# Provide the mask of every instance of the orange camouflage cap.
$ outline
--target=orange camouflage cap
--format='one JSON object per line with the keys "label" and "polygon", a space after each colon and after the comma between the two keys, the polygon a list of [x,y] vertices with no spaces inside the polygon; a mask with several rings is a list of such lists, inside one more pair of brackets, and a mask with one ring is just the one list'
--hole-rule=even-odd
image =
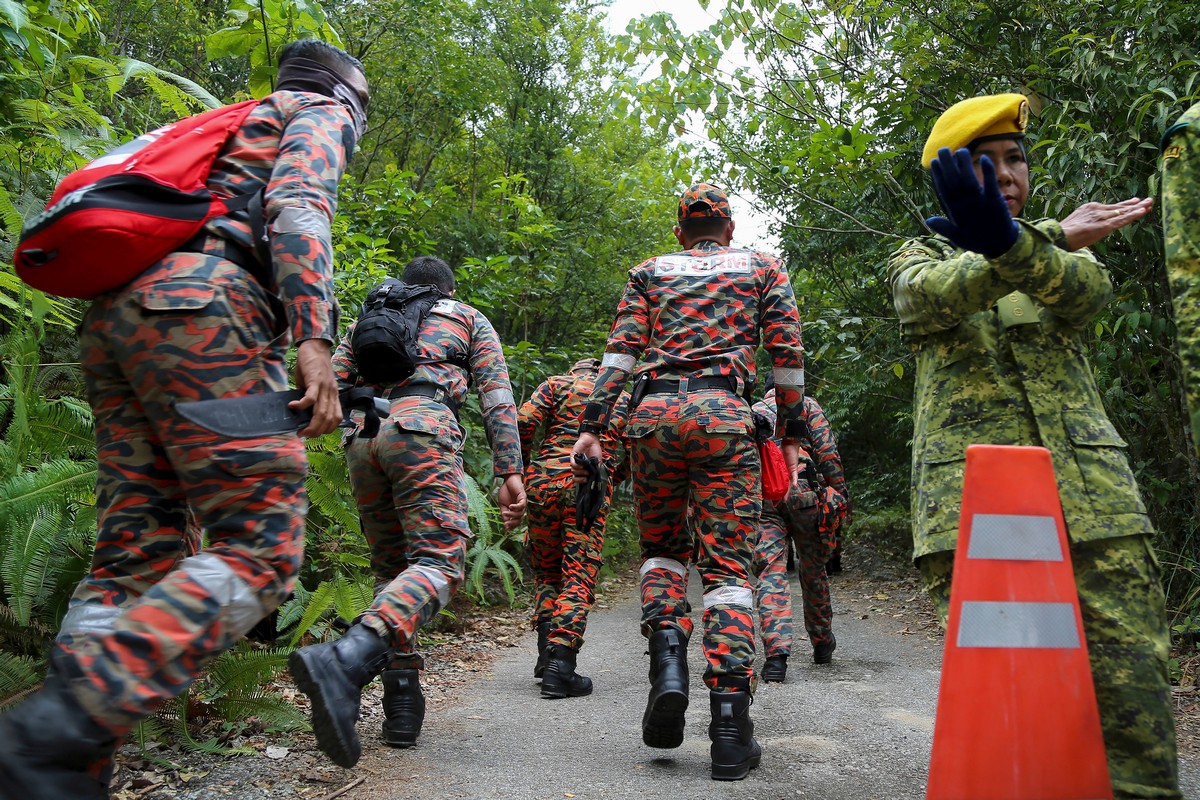
{"label": "orange camouflage cap", "polygon": [[682,222],[689,219],[708,218],[718,218],[731,219],[731,214],[728,198],[724,190],[710,183],[701,182],[691,186],[680,196],[678,212],[678,221]]}
{"label": "orange camouflage cap", "polygon": [[600,368],[601,360],[593,357],[587,357],[579,360],[573,365],[570,371],[573,372],[585,370],[590,371],[596,371]]}
{"label": "orange camouflage cap", "polygon": [[1023,138],[1029,114],[1029,105],[1025,95],[1014,93],[971,97],[953,105],[938,118],[924,146],[921,164],[927,169],[937,156],[939,149],[945,147],[953,151],[966,147],[978,140],[1004,138]]}

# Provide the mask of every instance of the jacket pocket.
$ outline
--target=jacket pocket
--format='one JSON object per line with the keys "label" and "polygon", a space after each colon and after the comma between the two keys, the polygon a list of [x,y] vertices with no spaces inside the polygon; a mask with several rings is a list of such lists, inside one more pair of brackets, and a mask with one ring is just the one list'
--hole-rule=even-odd
{"label": "jacket pocket", "polygon": [[1091,409],[1063,409],[1064,428],[1073,447],[1075,460],[1084,482],[1091,505],[1097,515],[1147,513],[1125,452],[1128,446],[1118,433],[1105,413]]}

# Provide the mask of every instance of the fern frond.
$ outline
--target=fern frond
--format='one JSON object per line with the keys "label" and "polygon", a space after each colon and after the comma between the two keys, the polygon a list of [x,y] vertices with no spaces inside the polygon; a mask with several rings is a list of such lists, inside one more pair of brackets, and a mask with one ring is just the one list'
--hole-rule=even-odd
{"label": "fern frond", "polygon": [[16,475],[0,483],[0,515],[12,513],[20,508],[61,501],[66,498],[76,499],[89,497],[94,488],[97,469],[95,462],[78,462],[65,459],[57,459],[40,464],[35,470]]}
{"label": "fern frond", "polygon": [[27,625],[30,621],[34,608],[41,605],[56,582],[56,571],[63,561],[58,557],[62,526],[62,512],[60,508],[40,506],[34,512],[15,514],[10,517],[4,537],[0,542],[0,577],[8,604],[20,624]]}
{"label": "fern frond", "polygon": [[368,576],[360,576],[356,577],[344,576],[338,583],[334,605],[337,614],[344,619],[352,620],[370,606],[374,599],[373,580]]}
{"label": "fern frond", "polygon": [[323,581],[312,594],[308,601],[303,615],[289,643],[291,647],[295,647],[316,621],[333,606],[337,590],[336,581]]}
{"label": "fern frond", "polygon": [[469,517],[473,521],[476,535],[485,539],[490,539],[492,532],[492,524],[489,512],[491,504],[486,494],[475,479],[469,475],[465,475],[465,483],[467,492]]}
{"label": "fern frond", "polygon": [[215,700],[226,695],[238,694],[242,695],[260,690],[261,686],[273,678],[285,668],[290,650],[285,648],[256,648],[243,642],[234,648],[222,654],[214,660],[205,674],[201,694],[207,700]]}
{"label": "fern frond", "polygon": [[44,662],[31,657],[0,651],[0,709],[22,698],[42,681],[44,673]]}

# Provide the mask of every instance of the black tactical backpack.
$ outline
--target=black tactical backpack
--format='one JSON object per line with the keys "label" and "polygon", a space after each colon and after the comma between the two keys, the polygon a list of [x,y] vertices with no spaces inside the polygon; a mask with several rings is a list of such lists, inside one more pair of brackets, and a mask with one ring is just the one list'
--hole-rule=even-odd
{"label": "black tactical backpack", "polygon": [[432,285],[410,285],[389,277],[369,292],[361,308],[350,343],[360,377],[364,382],[372,384],[395,384],[410,377],[421,360],[418,347],[418,336],[421,324],[436,302],[448,296]]}

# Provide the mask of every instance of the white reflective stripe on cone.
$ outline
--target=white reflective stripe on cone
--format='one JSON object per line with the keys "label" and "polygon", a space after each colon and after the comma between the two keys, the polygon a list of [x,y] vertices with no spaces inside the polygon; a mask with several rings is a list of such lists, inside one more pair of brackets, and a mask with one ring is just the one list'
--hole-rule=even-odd
{"label": "white reflective stripe on cone", "polygon": [[957,643],[958,647],[983,648],[1047,648],[1074,649],[1080,646],[1073,603],[1030,602],[964,601],[961,606]]}
{"label": "white reflective stripe on cone", "polygon": [[967,558],[979,559],[1041,561],[1062,561],[1063,557],[1055,517],[1044,516],[990,514],[976,514],[972,517],[970,539]]}

